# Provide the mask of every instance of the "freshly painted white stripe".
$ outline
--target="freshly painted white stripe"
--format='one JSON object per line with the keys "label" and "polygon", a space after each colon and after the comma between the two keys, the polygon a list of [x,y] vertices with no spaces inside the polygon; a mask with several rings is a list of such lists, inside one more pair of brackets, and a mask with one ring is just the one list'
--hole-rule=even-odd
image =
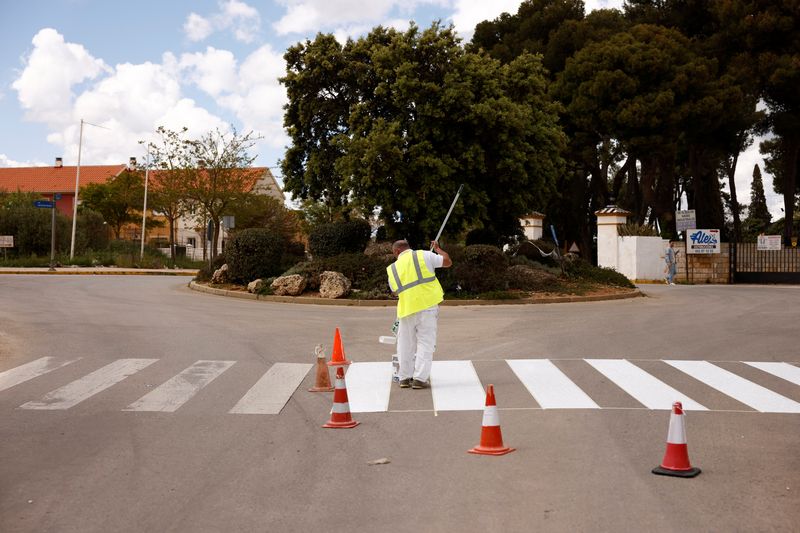
{"label": "freshly painted white stripe", "polygon": [[200,389],[208,384],[233,365],[236,361],[218,361],[200,360],[124,409],[126,411],[174,412],[195,395]]}
{"label": "freshly painted white stripe", "polygon": [[618,359],[586,359],[588,363],[649,409],[671,409],[674,401],[681,401],[685,410],[707,410],[707,408],[626,360]]}
{"label": "freshly painted white stripe", "polygon": [[47,394],[39,401],[32,401],[22,405],[20,409],[55,410],[61,410],[70,408],[94,395],[103,391],[157,361],[157,359],[119,359],[83,377]]}
{"label": "freshly painted white stripe", "polygon": [[667,442],[673,444],[686,444],[687,442],[683,415],[677,415],[673,413],[671,416],[670,421],[667,439]]}
{"label": "freshly painted white stripe", "polygon": [[440,411],[482,410],[485,403],[485,391],[470,360],[463,361],[433,361],[430,379],[434,410]]}
{"label": "freshly painted white stripe", "polygon": [[693,361],[669,360],[665,362],[700,381],[725,394],[761,412],[782,413],[800,413],[800,403],[794,401],[706,361]]}
{"label": "freshly painted white stripe", "polygon": [[2,391],[72,363],[81,358],[63,361],[59,361],[54,357],[43,357],[6,371],[0,372],[0,391]]}
{"label": "freshly painted white stripe", "polygon": [[496,406],[485,406],[482,423],[482,427],[498,426],[500,425],[498,411]]}
{"label": "freshly painted white stripe", "polygon": [[333,403],[331,410],[331,413],[343,414],[346,413],[351,412],[348,403]]}
{"label": "freshly painted white stripe", "polygon": [[745,362],[745,364],[749,365],[800,386],[800,367],[795,366],[787,363],[777,362]]}
{"label": "freshly painted white stripe", "polygon": [[236,414],[279,414],[313,365],[309,364],[275,363],[239,401],[229,412]]}
{"label": "freshly painted white stripe", "polygon": [[364,362],[351,364],[346,374],[346,382],[348,398],[352,412],[384,412],[388,410],[392,380],[392,362]]}
{"label": "freshly painted white stripe", "polygon": [[543,409],[568,408],[585,408],[598,409],[599,407],[593,400],[548,359],[517,360],[507,360],[508,364],[520,380]]}

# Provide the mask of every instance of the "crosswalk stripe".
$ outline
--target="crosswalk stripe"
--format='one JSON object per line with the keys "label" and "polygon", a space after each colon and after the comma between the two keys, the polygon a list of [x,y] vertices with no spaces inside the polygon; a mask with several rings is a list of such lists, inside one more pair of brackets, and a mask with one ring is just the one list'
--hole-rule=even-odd
{"label": "crosswalk stripe", "polygon": [[275,363],[239,401],[229,412],[236,414],[279,414],[283,408],[311,368],[312,364]]}
{"label": "crosswalk stripe", "polygon": [[345,377],[349,403],[351,412],[384,412],[388,410],[392,380],[392,362],[365,362],[351,364],[346,373]]}
{"label": "crosswalk stripe", "polygon": [[440,411],[482,410],[485,404],[485,393],[471,360],[463,361],[433,361],[430,379],[434,410]]}
{"label": "crosswalk stripe", "polygon": [[6,371],[0,372],[0,392],[32,379],[63,367],[80,359],[79,358],[63,361],[58,361],[56,357],[43,357]]}
{"label": "crosswalk stripe", "polygon": [[800,413],[800,403],[794,401],[706,361],[665,360],[665,362],[696,379],[760,412],[781,413]]}
{"label": "crosswalk stripe", "polygon": [[543,409],[578,409],[582,408],[599,409],[598,405],[581,389],[548,359],[515,359],[506,361],[512,370]]}
{"label": "crosswalk stripe", "polygon": [[775,362],[744,362],[746,364],[798,385],[800,385],[800,367],[795,366],[787,363]]}
{"label": "crosswalk stripe", "polygon": [[157,361],[157,359],[119,359],[83,377],[47,394],[40,401],[30,401],[19,407],[22,409],[49,410],[61,410],[68,409],[89,398],[105,390]]}
{"label": "crosswalk stripe", "polygon": [[620,359],[586,359],[588,363],[649,409],[671,409],[672,404],[676,401],[681,401],[684,410],[707,410],[707,408],[628,361]]}
{"label": "crosswalk stripe", "polygon": [[216,378],[233,365],[236,361],[222,361],[200,360],[124,409],[126,411],[170,412],[174,412],[195,395],[198,391]]}

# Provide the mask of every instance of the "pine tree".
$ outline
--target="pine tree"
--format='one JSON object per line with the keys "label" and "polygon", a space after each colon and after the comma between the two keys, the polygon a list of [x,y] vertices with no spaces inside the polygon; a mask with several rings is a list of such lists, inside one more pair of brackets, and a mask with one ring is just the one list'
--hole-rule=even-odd
{"label": "pine tree", "polygon": [[749,210],[750,227],[760,232],[764,230],[771,222],[771,215],[767,207],[760,167],[756,163],[753,170],[753,178],[751,188],[751,200]]}

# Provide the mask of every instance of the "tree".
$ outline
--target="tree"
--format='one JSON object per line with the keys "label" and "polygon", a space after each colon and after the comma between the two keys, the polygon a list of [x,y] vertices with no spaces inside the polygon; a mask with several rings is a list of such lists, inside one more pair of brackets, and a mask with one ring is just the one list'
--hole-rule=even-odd
{"label": "tree", "polygon": [[186,145],[190,167],[197,171],[185,173],[187,197],[201,207],[213,225],[213,234],[211,244],[211,260],[216,257],[222,217],[227,214],[244,193],[250,191],[261,176],[259,171],[249,168],[256,156],[250,156],[248,152],[259,138],[252,131],[242,135],[234,129],[228,134],[217,129],[206,133],[198,139],[188,141]]}
{"label": "tree", "polygon": [[760,168],[756,163],[753,170],[751,190],[751,198],[748,215],[748,226],[758,233],[762,232],[771,222],[771,215],[768,209],[765,196]]}
{"label": "tree", "polygon": [[235,215],[236,231],[252,228],[265,228],[280,235],[285,242],[296,241],[301,232],[299,219],[298,215],[286,208],[283,203],[277,199],[267,195],[252,193],[244,193],[230,209],[228,214]]}
{"label": "tree", "polygon": [[123,226],[137,220],[136,213],[143,203],[144,187],[143,175],[140,171],[132,170],[124,170],[118,175],[111,178],[105,183],[91,183],[81,188],[80,196],[84,206],[100,213],[111,228],[116,239],[120,239],[121,231]]}
{"label": "tree", "polygon": [[296,198],[348,202],[366,216],[377,208],[391,235],[408,237],[416,244],[434,236],[460,183],[465,185],[461,200],[446,229],[453,234],[469,227],[487,227],[507,236],[518,228],[518,215],[543,206],[554,192],[554,182],[564,163],[559,154],[565,140],[557,124],[556,107],[547,99],[544,71],[538,58],[525,54],[507,66],[481,53],[466,53],[452,29],[435,24],[421,32],[415,25],[403,33],[378,27],[365,37],[340,48],[331,36],[318,36],[314,42],[296,46],[286,53],[288,74],[283,80],[290,100],[284,120],[293,142],[282,165],[286,187]]}
{"label": "tree", "polygon": [[184,137],[187,131],[185,127],[179,131],[172,131],[160,125],[156,131],[159,138],[157,142],[148,142],[148,152],[151,157],[150,166],[153,171],[149,175],[148,203],[151,209],[160,213],[167,219],[169,230],[169,237],[171,260],[175,261],[176,255],[175,240],[176,221],[188,211],[188,186],[197,170],[189,154],[189,141]]}

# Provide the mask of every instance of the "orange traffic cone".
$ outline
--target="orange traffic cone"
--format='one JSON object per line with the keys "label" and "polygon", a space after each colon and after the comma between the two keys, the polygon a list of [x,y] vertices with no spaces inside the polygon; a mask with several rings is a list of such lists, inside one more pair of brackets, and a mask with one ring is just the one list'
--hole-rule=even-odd
{"label": "orange traffic cone", "polygon": [[326,357],[323,351],[322,346],[318,344],[315,348],[315,352],[317,357],[317,365],[315,386],[309,389],[309,392],[329,392],[334,390],[330,380],[329,369],[326,364]]}
{"label": "orange traffic cone", "polygon": [[681,402],[675,402],[671,413],[667,441],[666,451],[663,459],[661,465],[653,469],[651,473],[662,475],[681,477],[693,477],[698,475],[702,471],[698,468],[692,467],[689,460],[683,411]]}
{"label": "orange traffic cone", "polygon": [[339,328],[336,328],[334,338],[333,351],[331,359],[327,364],[329,366],[340,366],[347,365],[351,364],[351,361],[347,360],[345,356],[340,333]]}
{"label": "orange traffic cone", "polygon": [[360,423],[353,420],[350,411],[344,376],[344,369],[340,366],[337,370],[335,384],[335,388],[330,420],[321,427],[326,428],[351,428],[356,426]]}
{"label": "orange traffic cone", "polygon": [[493,385],[489,384],[487,390],[481,436],[479,445],[469,450],[468,453],[488,455],[503,455],[515,451],[515,449],[504,446],[501,431],[495,398],[494,395]]}

